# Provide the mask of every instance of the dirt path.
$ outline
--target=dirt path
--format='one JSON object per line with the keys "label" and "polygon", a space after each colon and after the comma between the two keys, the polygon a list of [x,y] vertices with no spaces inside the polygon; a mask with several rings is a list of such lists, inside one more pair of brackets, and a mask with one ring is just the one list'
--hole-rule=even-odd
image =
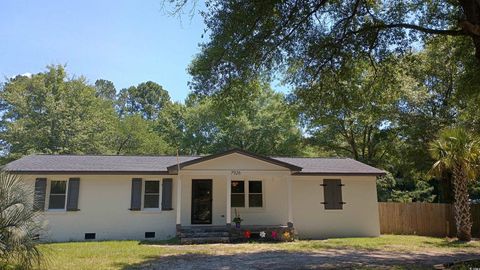
{"label": "dirt path", "polygon": [[426,251],[411,253],[406,252],[376,251],[341,249],[334,249],[310,251],[299,251],[267,250],[259,250],[235,252],[216,252],[213,254],[202,254],[197,253],[177,255],[172,255],[154,258],[137,265],[130,266],[125,269],[190,269],[194,270],[207,269],[359,269],[390,269],[396,266],[404,266],[405,269],[432,269],[433,265],[451,262],[459,260],[480,259],[480,251],[458,252],[440,252]]}

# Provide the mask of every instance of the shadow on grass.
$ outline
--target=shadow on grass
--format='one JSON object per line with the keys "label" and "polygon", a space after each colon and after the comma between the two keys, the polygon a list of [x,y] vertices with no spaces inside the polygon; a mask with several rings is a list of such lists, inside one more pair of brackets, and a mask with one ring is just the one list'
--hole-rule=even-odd
{"label": "shadow on grass", "polygon": [[197,270],[206,269],[319,269],[375,269],[379,268],[384,269],[432,269],[433,265],[448,263],[455,261],[472,259],[479,255],[466,253],[449,254],[411,253],[397,253],[374,251],[342,250],[327,250],[320,252],[306,252],[272,251],[244,252],[232,254],[204,254],[194,253],[175,255],[145,257],[142,262],[133,264],[118,263],[113,266],[122,270],[142,269],[193,269]]}
{"label": "shadow on grass", "polygon": [[144,240],[139,242],[139,245],[180,245],[180,239],[176,237],[165,240]]}
{"label": "shadow on grass", "polygon": [[[206,245],[204,246],[213,245],[219,245],[223,243],[211,243],[189,244],[183,244],[181,243],[179,238],[175,237],[167,240],[144,240],[139,242],[138,244],[141,245],[152,245],[165,246],[163,245],[172,246],[176,246],[178,245],[186,247],[191,246]],[[268,241],[256,240],[252,239],[253,240],[243,241],[236,241],[228,243],[228,245],[235,245],[250,244],[267,245],[271,245],[276,246],[280,244],[293,243],[295,242],[270,241]]]}
{"label": "shadow on grass", "polygon": [[422,241],[426,244],[433,247],[444,248],[478,248],[478,246],[474,246],[471,242],[462,241],[458,240],[453,240],[451,241],[447,239],[444,240],[440,242],[428,241]]}
{"label": "shadow on grass", "polygon": [[458,262],[453,264],[447,269],[458,270],[467,270],[476,269],[480,269],[480,260],[468,260],[470,261]]}

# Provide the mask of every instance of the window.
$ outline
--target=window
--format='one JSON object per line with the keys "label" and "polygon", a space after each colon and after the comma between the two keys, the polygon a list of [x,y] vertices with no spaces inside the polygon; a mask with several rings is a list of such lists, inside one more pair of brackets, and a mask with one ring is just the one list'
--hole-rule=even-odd
{"label": "window", "polygon": [[343,209],[343,204],[345,204],[342,199],[342,188],[343,184],[342,184],[340,179],[324,179],[322,185],[324,189],[324,202],[321,203],[324,204],[324,209],[329,210],[339,210]]}
{"label": "window", "polygon": [[67,182],[68,181],[51,181],[50,189],[49,204],[49,209],[65,209],[67,183]]}
{"label": "window", "polygon": [[249,181],[249,207],[263,207],[263,203],[262,186],[262,181]]}
{"label": "window", "polygon": [[232,181],[231,184],[231,207],[245,207],[245,188],[244,181]]}
{"label": "window", "polygon": [[144,208],[159,208],[160,185],[160,181],[145,181],[144,202]]}
{"label": "window", "polygon": [[262,181],[258,180],[252,180],[248,181],[248,190],[246,190],[245,181],[235,180],[231,182],[231,207],[247,207],[246,202],[246,197],[248,194],[248,207],[253,208],[259,208],[263,207],[263,190]]}

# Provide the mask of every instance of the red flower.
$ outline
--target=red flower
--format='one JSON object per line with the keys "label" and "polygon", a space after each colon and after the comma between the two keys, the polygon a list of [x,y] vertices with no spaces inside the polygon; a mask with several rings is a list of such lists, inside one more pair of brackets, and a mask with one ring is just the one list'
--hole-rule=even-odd
{"label": "red flower", "polygon": [[247,239],[251,237],[251,232],[248,230],[247,229],[244,233],[245,238],[247,238]]}
{"label": "red flower", "polygon": [[277,232],[276,231],[272,231],[272,234],[271,235],[273,239],[276,239],[277,237]]}

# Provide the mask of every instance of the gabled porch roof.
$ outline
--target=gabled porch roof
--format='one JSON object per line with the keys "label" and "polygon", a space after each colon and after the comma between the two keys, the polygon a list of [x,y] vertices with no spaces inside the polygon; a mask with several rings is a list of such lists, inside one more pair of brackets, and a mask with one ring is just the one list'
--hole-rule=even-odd
{"label": "gabled porch roof", "polygon": [[272,158],[263,156],[238,149],[233,149],[215,154],[201,157],[194,159],[186,161],[167,167],[168,172],[171,174],[178,174],[178,168],[182,169],[187,166],[200,163],[218,158],[232,154],[238,154],[242,155],[263,161],[282,167],[289,169],[293,172],[297,172],[302,170],[302,167],[297,166],[293,164],[287,162]]}

